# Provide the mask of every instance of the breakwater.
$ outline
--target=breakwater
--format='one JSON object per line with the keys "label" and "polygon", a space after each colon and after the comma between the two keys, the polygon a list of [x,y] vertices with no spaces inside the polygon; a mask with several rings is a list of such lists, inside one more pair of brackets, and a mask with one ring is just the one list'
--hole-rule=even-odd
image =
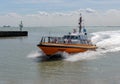
{"label": "breakwater", "polygon": [[28,36],[28,31],[0,31],[0,37],[13,37],[24,36]]}

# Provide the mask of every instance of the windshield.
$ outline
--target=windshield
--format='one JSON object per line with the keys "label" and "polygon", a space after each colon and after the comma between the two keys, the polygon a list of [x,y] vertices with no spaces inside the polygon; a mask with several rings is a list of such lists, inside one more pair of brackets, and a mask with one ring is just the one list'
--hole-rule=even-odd
{"label": "windshield", "polygon": [[67,39],[78,39],[78,36],[70,35],[66,35],[62,38]]}

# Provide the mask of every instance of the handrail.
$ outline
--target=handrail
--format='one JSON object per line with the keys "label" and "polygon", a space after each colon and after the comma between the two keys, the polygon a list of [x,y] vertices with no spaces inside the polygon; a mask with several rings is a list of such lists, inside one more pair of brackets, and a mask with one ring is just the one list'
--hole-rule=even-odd
{"label": "handrail", "polygon": [[[57,37],[45,36],[46,37],[42,37],[40,43],[41,45],[43,42],[54,43],[66,43],[64,38],[62,37]],[[91,44],[87,38],[88,37],[83,36],[79,36],[79,39],[77,40],[79,40],[81,44]],[[73,42],[75,42],[71,40],[71,44]]]}

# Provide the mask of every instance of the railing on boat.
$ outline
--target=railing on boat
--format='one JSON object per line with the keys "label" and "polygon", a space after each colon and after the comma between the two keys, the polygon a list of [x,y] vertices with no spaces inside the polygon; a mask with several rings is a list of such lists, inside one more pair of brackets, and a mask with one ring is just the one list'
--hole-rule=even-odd
{"label": "railing on boat", "polygon": [[47,42],[48,43],[58,43],[71,44],[85,44],[92,45],[91,41],[86,38],[81,37],[78,39],[76,40],[80,41],[76,43],[71,39],[67,39],[67,40],[63,37],[52,37],[48,36],[50,37],[45,36],[43,37],[42,38],[40,44],[43,43]]}
{"label": "railing on boat", "polygon": [[42,42],[55,43],[64,43],[64,41],[63,37],[42,37],[41,42],[42,44]]}

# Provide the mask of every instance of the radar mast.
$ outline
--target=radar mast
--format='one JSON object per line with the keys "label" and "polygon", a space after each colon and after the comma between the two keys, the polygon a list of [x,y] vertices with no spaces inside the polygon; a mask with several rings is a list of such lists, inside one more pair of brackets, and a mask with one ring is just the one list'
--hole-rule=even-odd
{"label": "radar mast", "polygon": [[80,12],[80,17],[79,21],[78,25],[79,23],[79,33],[81,33],[82,27],[82,14]]}

